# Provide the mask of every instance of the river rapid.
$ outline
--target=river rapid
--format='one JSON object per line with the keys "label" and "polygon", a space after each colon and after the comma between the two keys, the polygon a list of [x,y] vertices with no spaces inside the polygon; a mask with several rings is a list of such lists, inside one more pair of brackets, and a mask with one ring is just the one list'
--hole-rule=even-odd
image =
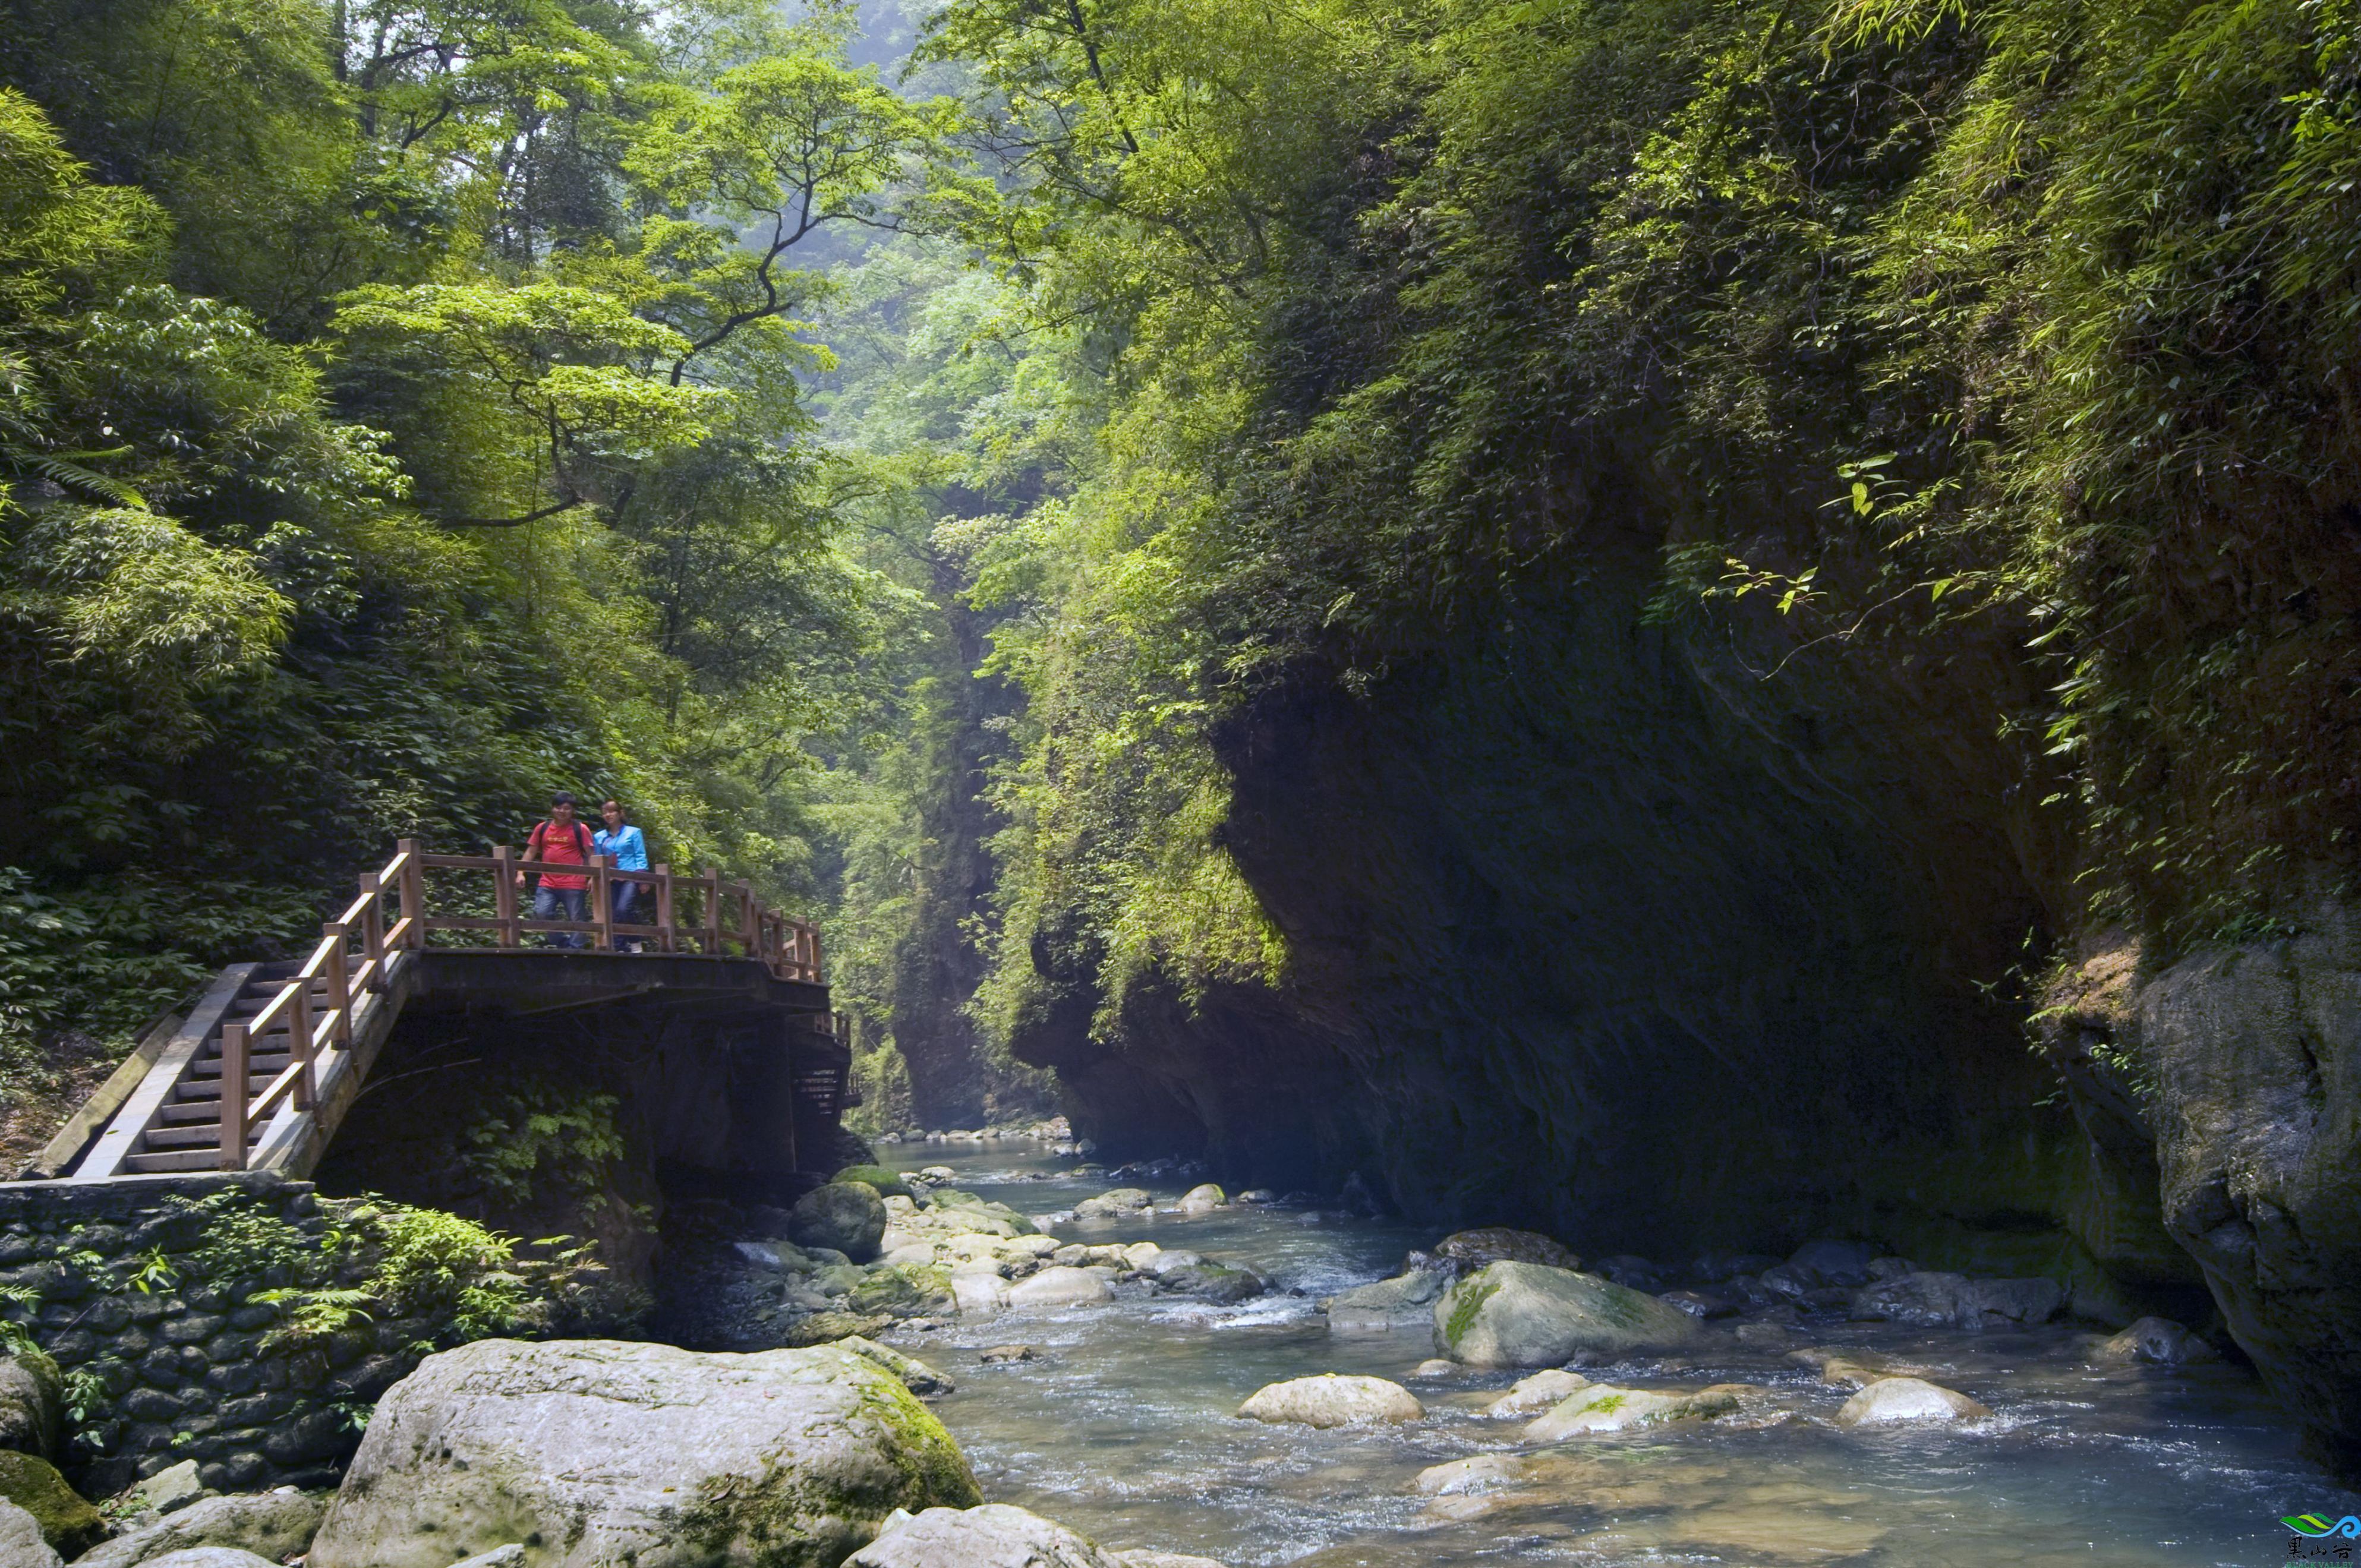
{"label": "river rapid", "polygon": [[[1594,1381],[1672,1389],[1737,1381],[1767,1387],[1788,1419],[1750,1430],[1697,1421],[1544,1451],[1519,1442],[1522,1420],[1487,1419],[1482,1409],[1521,1374],[1466,1371],[1420,1379],[1413,1369],[1435,1353],[1426,1332],[1331,1336],[1315,1299],[1395,1273],[1406,1250],[1438,1239],[1424,1231],[1322,1209],[1235,1208],[1204,1216],[1064,1222],[1053,1234],[1085,1244],[1144,1239],[1253,1266],[1277,1282],[1274,1293],[1235,1307],[1213,1307],[1121,1285],[1114,1304],[968,1321],[892,1336],[958,1382],[937,1407],[993,1501],[1017,1504],[1072,1526],[1108,1546],[1199,1553],[1230,1563],[1382,1568],[1479,1563],[1857,1565],[1861,1568],[2121,1568],[2334,1561],[2336,1542],[2292,1542],[2281,1516],[2361,1512],[2361,1503],[2298,1456],[2286,1419],[2248,1372],[2235,1366],[2093,1366],[2088,1354],[2100,1336],[2071,1325],[1983,1335],[1813,1321],[1792,1343],[1872,1352],[1986,1403],[1994,1419],[1953,1428],[1845,1430],[1829,1421],[1848,1395],[1774,1349],[1739,1348],[1583,1368]],[[1426,1419],[1400,1427],[1323,1431],[1237,1419],[1237,1405],[1265,1383],[1333,1370],[1400,1381],[1426,1405]],[[949,1164],[962,1187],[1032,1213],[1060,1210],[1118,1183],[1055,1174],[1073,1162],[961,1144],[893,1147],[886,1163],[906,1168]],[[1541,1455],[1516,1484],[1422,1493],[1422,1471],[1483,1453]],[[1035,1347],[1035,1360],[983,1364],[981,1352],[1011,1343]],[[1187,1184],[1133,1179],[1168,1207]]]}

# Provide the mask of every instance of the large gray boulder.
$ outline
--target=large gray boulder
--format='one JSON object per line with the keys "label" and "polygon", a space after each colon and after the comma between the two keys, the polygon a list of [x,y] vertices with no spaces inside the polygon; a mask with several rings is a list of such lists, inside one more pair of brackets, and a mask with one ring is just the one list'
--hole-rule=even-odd
{"label": "large gray boulder", "polygon": [[1496,1226],[1461,1231],[1445,1237],[1433,1250],[1433,1255],[1455,1272],[1471,1272],[1496,1262],[1523,1262],[1572,1270],[1580,1267],[1580,1257],[1557,1240],[1539,1233]]}
{"label": "large gray boulder", "polygon": [[1852,1396],[1837,1413],[1838,1423],[1848,1426],[1945,1422],[1989,1418],[1993,1412],[1981,1403],[1958,1392],[1918,1378],[1894,1376],[1873,1381]]}
{"label": "large gray boulder", "polygon": [[789,1218],[789,1238],[801,1248],[828,1247],[843,1253],[855,1262],[867,1262],[877,1257],[888,1214],[878,1190],[859,1181],[828,1183],[805,1195],[795,1206]]}
{"label": "large gray boulder", "polygon": [[2169,1365],[2199,1364],[2219,1359],[2214,1348],[2180,1323],[2152,1316],[2139,1319],[2104,1343],[2100,1351],[2101,1360]]}
{"label": "large gray boulder", "polygon": [[896,1509],[976,1503],[976,1483],[948,1433],[894,1374],[857,1353],[833,1346],[742,1354],[694,1353],[663,1345],[590,1341],[536,1343],[488,1340],[430,1357],[383,1398],[308,1556],[309,1568],[445,1568],[457,1558],[522,1541],[524,1568],[583,1568],[625,1561],[640,1568],[796,1568],[840,1561]]}
{"label": "large gray boulder", "polygon": [[0,1357],[0,1449],[13,1450],[56,1461],[64,1404],[62,1382],[58,1367],[48,1355],[35,1349]]}
{"label": "large gray boulder", "polygon": [[1238,1416],[1274,1424],[1301,1424],[1322,1429],[1371,1423],[1396,1424],[1422,1420],[1425,1411],[1419,1400],[1398,1384],[1369,1376],[1323,1374],[1263,1386],[1239,1407]]}
{"label": "large gray boulder", "polygon": [[62,1560],[44,1538],[38,1521],[29,1512],[5,1498],[0,1498],[0,1563],[9,1568],[60,1568]]}
{"label": "large gray boulder", "polygon": [[290,1488],[267,1494],[216,1497],[194,1502],[157,1523],[104,1541],[75,1561],[75,1568],[133,1568],[169,1555],[198,1548],[231,1548],[250,1552],[275,1563],[305,1552],[320,1527],[325,1505],[324,1500]]}
{"label": "large gray boulder", "polygon": [[895,1526],[850,1558],[844,1568],[1123,1568],[1118,1560],[1089,1539],[1052,1520],[1010,1505],[987,1505],[961,1509],[933,1508]]}
{"label": "large gray boulder", "polygon": [[203,1546],[178,1550],[149,1561],[149,1568],[279,1568],[276,1561],[236,1547]]}
{"label": "large gray boulder", "polygon": [[1429,1321],[1433,1305],[1451,1281],[1444,1270],[1412,1269],[1401,1275],[1339,1293],[1326,1303],[1327,1325],[1331,1332],[1343,1333],[1383,1332],[1398,1326]]}
{"label": "large gray boulder", "polygon": [[2063,1291],[2057,1282],[2048,1278],[1975,1279],[1951,1273],[1918,1270],[1874,1282],[1851,1292],[1850,1316],[1857,1320],[1891,1321],[1916,1327],[2001,1328],[2048,1321],[2063,1306]]}
{"label": "large gray boulder", "polygon": [[1544,1366],[1559,1364],[1582,1352],[1618,1356],[1642,1350],[1679,1348],[1696,1343],[1700,1332],[1690,1316],[1648,1295],[1579,1272],[1518,1261],[1492,1263],[1458,1282],[1434,1304],[1433,1319],[1440,1348],[1459,1362],[1478,1366]]}

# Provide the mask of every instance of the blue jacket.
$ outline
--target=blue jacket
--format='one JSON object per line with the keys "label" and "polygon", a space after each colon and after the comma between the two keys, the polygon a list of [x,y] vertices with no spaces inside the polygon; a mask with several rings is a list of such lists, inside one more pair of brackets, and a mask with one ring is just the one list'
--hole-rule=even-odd
{"label": "blue jacket", "polygon": [[620,830],[610,831],[602,829],[592,835],[595,852],[612,857],[615,869],[629,871],[646,871],[649,865],[643,835],[638,827],[627,823]]}

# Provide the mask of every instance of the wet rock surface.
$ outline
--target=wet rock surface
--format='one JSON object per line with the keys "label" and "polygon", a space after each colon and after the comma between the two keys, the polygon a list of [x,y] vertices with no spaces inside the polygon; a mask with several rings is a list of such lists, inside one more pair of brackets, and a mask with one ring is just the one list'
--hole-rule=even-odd
{"label": "wet rock surface", "polygon": [[1290,1423],[1323,1428],[1368,1423],[1393,1423],[1417,1420],[1424,1415],[1422,1404],[1400,1385],[1370,1376],[1325,1374],[1266,1386],[1248,1398],[1239,1408],[1238,1415],[1268,1423]]}

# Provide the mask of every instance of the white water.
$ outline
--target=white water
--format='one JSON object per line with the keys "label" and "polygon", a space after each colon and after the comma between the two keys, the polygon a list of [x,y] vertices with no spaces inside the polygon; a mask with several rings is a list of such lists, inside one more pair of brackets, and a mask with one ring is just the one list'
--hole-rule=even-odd
{"label": "white water", "polygon": [[[2248,1373],[2235,1367],[2096,1369],[2086,1363],[2089,1326],[1977,1336],[1828,1321],[1795,1343],[1861,1347],[1909,1362],[1993,1408],[1996,1418],[1962,1428],[1867,1432],[1828,1424],[1846,1395],[1774,1353],[1719,1352],[1677,1368],[1652,1362],[1585,1369],[1593,1379],[1639,1387],[1744,1382],[1771,1386],[1799,1417],[1759,1431],[1701,1423],[1561,1448],[1546,1484],[1521,1496],[1421,1497],[1414,1480],[1425,1467],[1482,1453],[1530,1453],[1517,1428],[1479,1412],[1515,1375],[1466,1373],[1423,1382],[1411,1371],[1434,1352],[1423,1332],[1332,1338],[1312,1299],[1394,1272],[1404,1251],[1436,1238],[1396,1224],[1288,1210],[1234,1210],[1210,1216],[1066,1223],[1056,1234],[1084,1242],[1146,1239],[1250,1265],[1301,1292],[1217,1310],[1124,1286],[1113,1306],[996,1319],[895,1337],[959,1382],[936,1409],[970,1458],[988,1499],[1029,1507],[1115,1547],[1203,1553],[1227,1563],[1402,1568],[1473,1563],[1856,1565],[1860,1568],[2151,1568],[2290,1562],[2285,1514],[2361,1512],[2361,1503],[2300,1458],[2282,1415]],[[1369,1373],[1405,1382],[1427,1404],[1427,1419],[1403,1428],[1323,1431],[1237,1420],[1236,1405],[1265,1382],[1327,1371]],[[964,1186],[1029,1212],[1060,1209],[1115,1182],[1027,1179],[1071,1162],[938,1146],[894,1149],[901,1167],[950,1164]],[[1032,1363],[981,1365],[978,1352],[1013,1343],[1039,1349]],[[1142,1182],[1168,1203],[1179,1188]]]}

